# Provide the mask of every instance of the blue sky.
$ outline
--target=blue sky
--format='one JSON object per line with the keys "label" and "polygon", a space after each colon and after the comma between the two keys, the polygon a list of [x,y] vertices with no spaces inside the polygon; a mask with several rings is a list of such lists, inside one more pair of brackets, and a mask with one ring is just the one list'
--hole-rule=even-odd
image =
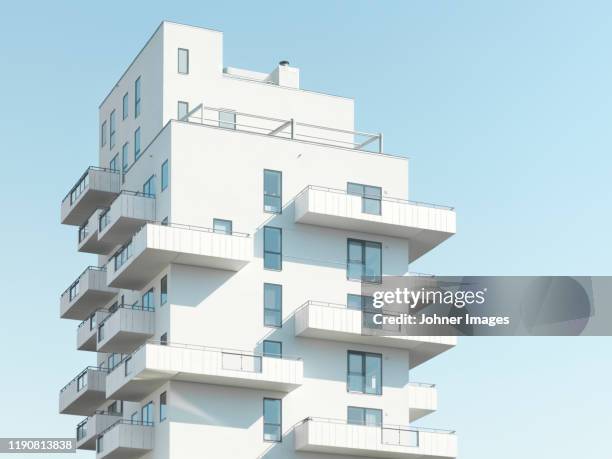
{"label": "blue sky", "polygon": [[[0,436],[70,436],[79,418],[57,415],[58,390],[84,366],[93,362],[93,355],[75,350],[75,323],[58,319],[58,295],[94,257],[75,252],[75,229],[59,226],[59,204],[80,173],[97,158],[97,106],[162,18],[218,29],[225,33],[225,64],[268,72],[282,58],[301,68],[302,87],[355,97],[357,129],[384,133],[386,151],[411,157],[411,191],[413,199],[457,206],[459,234],[413,265],[411,270],[449,275],[609,275],[612,180],[612,58],[612,2],[517,1],[308,2],[171,2],[105,2],[102,6],[81,2],[13,2],[3,6],[3,25],[0,29],[2,157],[5,165],[1,194],[4,262],[0,268],[6,288],[1,326],[3,375],[0,385],[5,415],[0,418]],[[607,452],[612,408],[610,338],[467,338],[454,350],[416,369],[413,379],[440,385],[440,411],[422,420],[423,426],[456,428],[460,436],[461,459],[569,458],[600,459]]]}

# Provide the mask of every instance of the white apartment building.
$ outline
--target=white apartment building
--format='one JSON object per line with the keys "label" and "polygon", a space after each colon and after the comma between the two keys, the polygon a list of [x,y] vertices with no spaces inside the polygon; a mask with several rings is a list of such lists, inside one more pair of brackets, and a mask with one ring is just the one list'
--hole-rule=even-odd
{"label": "white apartment building", "polygon": [[437,409],[436,387],[412,381],[410,370],[456,345],[455,337],[363,336],[361,326],[369,300],[361,295],[361,281],[375,282],[381,276],[408,276],[411,263],[456,232],[454,209],[408,201],[408,159],[384,153],[382,135],[355,132],[353,99],[301,89],[299,69],[282,62],[269,74],[223,67],[222,32],[163,21],[99,107],[100,133],[98,165],[86,169],[61,203],[61,223],[74,226],[78,250],[99,257],[61,294],[60,317],[78,320],[76,347],[97,357],[59,392],[59,412],[86,417],[76,427],[77,447],[94,451],[97,458],[243,459],[420,458],[455,458],[458,442],[453,432],[412,427],[413,422]]}

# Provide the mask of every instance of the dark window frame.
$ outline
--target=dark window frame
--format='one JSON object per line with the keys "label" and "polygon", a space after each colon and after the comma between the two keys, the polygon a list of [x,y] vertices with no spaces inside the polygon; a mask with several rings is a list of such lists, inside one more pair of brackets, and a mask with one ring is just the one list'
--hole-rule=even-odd
{"label": "dark window frame", "polygon": [[[347,238],[347,247],[346,276],[347,280],[358,281],[365,283],[378,284],[382,283],[383,248],[382,243],[380,242],[363,240],[351,238]],[[366,249],[368,245],[374,245],[378,247],[380,252],[379,275],[374,278],[365,276],[366,266]],[[350,264],[351,266],[350,250],[351,242],[361,244],[361,263],[362,269],[360,278],[356,278],[350,277]]]}
{"label": "dark window frame", "polygon": [[[283,239],[282,228],[278,227],[270,226],[264,226],[263,231],[263,255],[264,269],[274,271],[282,271],[283,265]],[[266,250],[266,230],[278,230],[280,239],[280,252],[274,252],[270,250]],[[277,255],[280,257],[279,268],[267,267],[266,264],[266,254],[270,253],[269,254],[273,255]]]}
{"label": "dark window frame", "polygon": [[[265,327],[278,328],[282,328],[283,308],[283,288],[282,284],[268,283],[264,283],[263,296],[263,307],[264,305],[263,323]],[[280,308],[276,309],[270,308],[266,306],[266,286],[278,287],[280,294]],[[275,315],[277,312],[279,315],[279,323],[278,325],[266,323],[266,311],[274,311]]]}
{"label": "dark window frame", "polygon": [[[262,344],[262,346],[263,356],[282,359],[283,351],[283,345],[282,341],[272,340],[264,340]],[[265,347],[266,347],[266,343],[277,344],[280,346],[280,351],[278,354],[272,353],[267,353]]]}
{"label": "dark window frame", "polygon": [[[383,354],[361,351],[349,350],[347,351],[346,370],[346,391],[349,393],[354,393],[368,395],[383,396]],[[366,373],[367,375],[366,366],[366,356],[376,357],[380,359],[380,382],[376,393],[366,392]],[[363,379],[361,391],[350,390],[350,358],[351,354],[361,356],[362,362],[361,361],[362,371],[360,375]]]}
{"label": "dark window frame", "polygon": [[[283,192],[283,175],[282,171],[270,169],[264,169],[263,192],[263,210],[265,213],[276,214],[282,214],[283,206],[282,200]],[[267,194],[265,187],[265,178],[267,172],[278,174],[280,182],[280,191],[278,195],[272,194]],[[274,198],[279,200],[278,211],[266,210],[266,197]]]}
{"label": "dark window frame", "polygon": [[[360,196],[362,205],[361,206],[361,212],[371,215],[382,215],[382,187],[381,187],[353,182],[347,182],[347,194],[354,196]],[[378,212],[367,212],[367,201],[376,201],[378,205]],[[349,191],[351,186],[360,187],[362,191],[358,194]],[[366,190],[369,188],[378,190],[378,196],[368,194]]]}
{"label": "dark window frame", "polygon": [[[220,234],[232,235],[233,233],[233,222],[232,220],[217,218],[213,218],[213,232]],[[229,232],[217,230],[215,226],[217,222],[229,223]]]}
{"label": "dark window frame", "polygon": [[[262,406],[263,416],[263,427],[264,425],[263,434],[263,441],[273,443],[281,443],[283,438],[282,425],[283,421],[282,404],[282,399],[268,397],[264,397]],[[266,410],[265,409],[266,401],[273,401],[278,402],[280,406],[279,413],[279,424],[266,422],[265,417]],[[265,430],[266,425],[278,426],[279,430],[279,436],[278,440],[274,440],[266,439],[265,436],[266,428]]]}

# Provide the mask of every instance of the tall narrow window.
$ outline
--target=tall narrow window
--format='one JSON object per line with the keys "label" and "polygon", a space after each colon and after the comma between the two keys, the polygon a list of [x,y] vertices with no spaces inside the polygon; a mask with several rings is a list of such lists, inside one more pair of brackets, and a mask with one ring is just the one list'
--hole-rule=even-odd
{"label": "tall narrow window", "polygon": [[138,77],[135,82],[134,87],[134,117],[136,118],[140,115],[141,109],[141,81],[140,77]]}
{"label": "tall narrow window", "polygon": [[126,142],[122,147],[122,172],[124,173],[127,171],[129,163],[129,144]]}
{"label": "tall narrow window", "polygon": [[189,50],[187,49],[182,48],[178,48],[178,73],[181,74],[188,74],[189,72]]}
{"label": "tall narrow window", "polygon": [[163,276],[161,279],[160,284],[160,305],[164,305],[167,301],[168,293],[168,289],[167,276]]}
{"label": "tall narrow window", "polygon": [[361,211],[368,214],[379,215],[381,214],[381,208],[382,190],[380,187],[358,184],[349,182],[347,185],[347,193],[351,195],[361,196],[362,200],[362,207]]}
{"label": "tall narrow window", "polygon": [[144,405],[141,409],[141,420],[144,425],[150,425],[153,421],[153,402],[151,401]]}
{"label": "tall narrow window", "polygon": [[134,135],[134,161],[138,160],[141,154],[141,134],[140,127],[139,127],[135,130]]}
{"label": "tall narrow window", "polygon": [[113,158],[111,160],[109,164],[109,169],[113,171],[119,171],[118,162],[118,154],[115,154]]}
{"label": "tall narrow window", "polygon": [[278,358],[282,358],[282,342],[267,340],[263,340],[263,352],[264,356]]}
{"label": "tall narrow window", "polygon": [[347,423],[350,424],[360,425],[375,426],[382,426],[382,411],[378,409],[355,407],[348,407],[347,414]]}
{"label": "tall narrow window", "polygon": [[98,453],[103,452],[103,435],[101,435],[97,437],[96,442],[96,452]]}
{"label": "tall narrow window", "polygon": [[347,366],[347,390],[350,392],[355,392],[378,395],[382,394],[382,354],[367,353],[354,351],[348,351]]}
{"label": "tall narrow window", "polygon": [[166,160],[162,163],[161,170],[161,191],[163,191],[168,187],[169,179],[168,160]]}
{"label": "tall narrow window", "polygon": [[155,187],[155,176],[151,176],[143,185],[143,194],[144,194],[148,196],[154,197],[156,192]]}
{"label": "tall narrow window", "polygon": [[129,96],[128,92],[126,92],[123,97],[122,104],[122,119],[125,120],[129,115]]}
{"label": "tall narrow window", "polygon": [[217,218],[213,219],[213,229],[215,233],[229,234],[230,236],[232,233],[232,221],[230,220],[216,219]]}
{"label": "tall narrow window", "polygon": [[236,113],[233,111],[226,110],[228,111],[219,111],[219,127],[229,129],[236,129]]}
{"label": "tall narrow window", "polygon": [[363,282],[376,283],[380,283],[382,275],[382,243],[349,239],[347,241],[347,278],[353,280],[359,280]]}
{"label": "tall narrow window", "polygon": [[282,229],[276,227],[264,226],[264,268],[271,270],[282,270]]}
{"label": "tall narrow window", "polygon": [[282,209],[282,174],[280,171],[268,170],[264,170],[264,211],[271,213],[281,213]]}
{"label": "tall narrow window", "polygon": [[114,148],[116,139],[116,114],[115,110],[113,110],[110,115],[110,141],[109,148]]}
{"label": "tall narrow window", "polygon": [[264,325],[270,327],[282,327],[282,285],[274,284],[264,283]]}
{"label": "tall narrow window", "polygon": [[282,438],[282,403],[280,399],[276,399],[264,398],[264,404],[263,408],[264,414],[264,436],[263,434],[264,441],[280,442]]}
{"label": "tall narrow window", "polygon": [[144,310],[151,309],[155,308],[154,307],[154,289],[152,288],[142,295],[142,306]]}
{"label": "tall narrow window", "polygon": [[177,119],[179,120],[183,120],[188,121],[187,116],[189,112],[189,107],[188,102],[180,101],[178,101],[177,110]]}
{"label": "tall narrow window", "polygon": [[160,395],[159,402],[159,420],[160,422],[166,419],[167,415],[166,411],[167,407],[167,393],[163,391]]}
{"label": "tall narrow window", "polygon": [[106,132],[107,127],[107,123],[108,122],[104,121],[101,126],[100,131],[100,146],[103,147],[106,145],[106,137],[107,133]]}

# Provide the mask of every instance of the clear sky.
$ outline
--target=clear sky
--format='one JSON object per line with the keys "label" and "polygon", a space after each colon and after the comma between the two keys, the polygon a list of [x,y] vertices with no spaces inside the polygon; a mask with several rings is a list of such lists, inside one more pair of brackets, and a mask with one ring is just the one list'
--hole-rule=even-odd
{"label": "clear sky", "polygon": [[[413,265],[411,270],[449,275],[610,275],[612,133],[612,3],[605,1],[396,1],[211,2],[186,0],[181,2],[12,2],[3,4],[0,32],[0,86],[3,175],[0,197],[4,262],[0,266],[5,291],[0,356],[2,362],[0,436],[73,436],[78,417],[57,415],[58,390],[86,365],[94,363],[94,355],[75,351],[76,323],[58,319],[59,294],[87,265],[95,262],[94,256],[76,253],[76,229],[59,225],[60,200],[86,167],[97,159],[97,106],[162,19],[219,29],[225,33],[225,64],[268,72],[282,58],[301,68],[302,87],[355,97],[357,129],[384,133],[386,151],[411,157],[411,199],[457,206],[458,234]],[[458,430],[461,459],[577,459],[600,459],[609,455],[612,420],[612,338],[467,338],[455,349],[415,370],[413,380],[439,383],[440,411],[421,420],[420,425]]]}

